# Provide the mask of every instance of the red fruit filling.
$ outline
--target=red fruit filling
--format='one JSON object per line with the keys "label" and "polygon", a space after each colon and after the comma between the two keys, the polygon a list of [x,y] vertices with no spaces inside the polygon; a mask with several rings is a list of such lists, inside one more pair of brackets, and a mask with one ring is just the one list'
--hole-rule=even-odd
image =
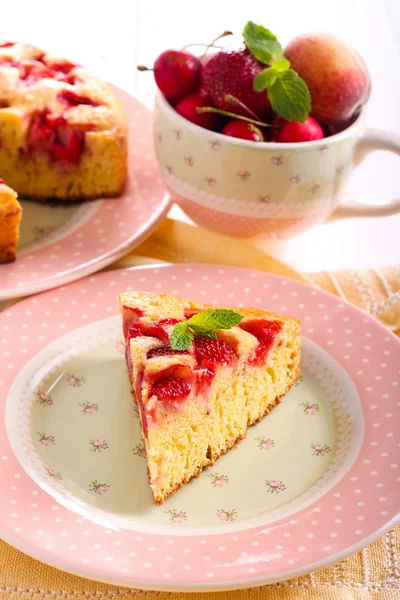
{"label": "red fruit filling", "polygon": [[0,184],[4,184],[4,180],[0,178]]}
{"label": "red fruit filling", "polygon": [[76,67],[79,66],[75,63],[71,62],[67,60],[54,61],[50,61],[44,57],[43,59],[46,64],[54,71],[66,75],[70,74],[71,70]]}
{"label": "red fruit filling", "polygon": [[156,348],[151,350],[147,353],[147,359],[149,359],[157,357],[165,356],[180,355],[187,354],[189,353],[185,350],[179,351],[181,350],[173,350],[170,345],[168,345],[160,348]]}
{"label": "red fruit filling", "polygon": [[197,376],[197,391],[204,394],[210,386],[214,378],[218,366],[225,365],[231,365],[237,359],[237,355],[234,349],[226,341],[219,339],[215,339],[204,336],[195,336],[194,341],[194,352],[197,363],[196,368],[202,371]]}
{"label": "red fruit filling", "polygon": [[68,90],[64,90],[57,95],[57,99],[67,107],[67,108],[71,108],[80,105],[100,106],[100,103],[92,99],[92,98],[76,94],[75,92]]}
{"label": "red fruit filling", "polygon": [[40,80],[46,78],[50,78],[72,84],[75,84],[75,76],[70,72],[76,65],[68,61],[49,62],[43,53],[33,58],[15,60],[8,58],[0,59],[0,66],[7,67],[16,67],[19,71],[19,79],[21,84],[27,86],[31,85]]}
{"label": "red fruit filling", "polygon": [[160,380],[153,384],[151,388],[151,396],[157,395],[158,400],[163,402],[176,401],[180,401],[186,398],[190,394],[191,386],[187,380],[171,375]]}
{"label": "red fruit filling", "polygon": [[[165,343],[169,343],[169,336],[165,328],[166,325],[173,325],[179,322],[178,320],[169,318],[161,320],[157,323],[153,324],[143,323],[137,323],[137,320],[144,314],[140,309],[124,306],[124,310],[123,331],[126,342],[125,356],[128,369],[131,374],[132,370],[132,363],[129,342],[132,338],[143,336],[149,336],[154,337]],[[170,354],[174,353],[171,348]]]}
{"label": "red fruit filling", "polygon": [[262,319],[258,319],[238,324],[241,329],[250,333],[258,339],[258,344],[254,352],[248,361],[250,365],[260,366],[264,364],[273,345],[276,337],[281,330],[282,324],[278,321]]}
{"label": "red fruit filling", "polygon": [[[154,375],[149,378],[151,384],[149,390],[149,399],[153,396],[157,396],[158,401],[166,403],[178,403],[185,399],[190,393],[194,376],[193,372],[190,367],[183,365],[173,365]],[[174,405],[178,408],[178,404]]]}
{"label": "red fruit filling", "polygon": [[6,41],[1,43],[0,44],[0,48],[10,47],[15,45],[16,43],[14,42]]}
{"label": "red fruit filling", "polygon": [[126,305],[123,306],[124,311],[123,326],[123,333],[126,340],[128,333],[130,328],[133,324],[139,317],[143,316],[143,311],[137,308],[133,308]]}
{"label": "red fruit filling", "polygon": [[84,133],[70,125],[63,116],[53,116],[48,109],[44,109],[33,117],[30,128],[28,132],[28,145],[29,149],[46,151],[54,159],[62,163],[69,164],[75,164],[79,162],[84,149]]}
{"label": "red fruit filling", "polygon": [[20,61],[17,65],[19,70],[19,78],[23,84],[28,86],[36,82],[41,79],[48,78],[54,78],[54,74],[50,68],[49,68],[41,62],[34,60],[29,60],[25,59]]}

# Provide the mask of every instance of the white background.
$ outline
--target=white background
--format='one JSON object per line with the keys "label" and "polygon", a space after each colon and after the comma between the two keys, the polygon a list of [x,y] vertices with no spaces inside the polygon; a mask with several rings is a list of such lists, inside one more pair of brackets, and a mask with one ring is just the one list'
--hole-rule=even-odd
{"label": "white background", "polygon": [[[355,46],[366,60],[371,74],[373,89],[368,109],[368,119],[371,126],[400,132],[400,0],[278,0],[271,2],[259,0],[113,0],[104,1],[82,0],[1,0],[0,39],[31,41],[59,55],[65,55],[97,71],[110,81],[134,93],[151,108],[155,89],[152,73],[137,73],[136,64],[151,66],[158,54],[168,47],[179,47],[192,42],[207,42],[227,28],[239,35],[229,43],[239,45],[241,32],[246,21],[251,19],[271,29],[284,45],[297,34],[313,31],[327,31],[340,36]],[[265,249],[282,258],[300,270],[311,270],[376,266],[400,262],[400,215],[389,217],[332,221],[284,244],[264,245]],[[370,203],[383,203],[400,195],[400,157],[381,152],[371,155],[357,170],[348,189],[348,198]],[[174,208],[171,216],[182,218],[181,210]]]}

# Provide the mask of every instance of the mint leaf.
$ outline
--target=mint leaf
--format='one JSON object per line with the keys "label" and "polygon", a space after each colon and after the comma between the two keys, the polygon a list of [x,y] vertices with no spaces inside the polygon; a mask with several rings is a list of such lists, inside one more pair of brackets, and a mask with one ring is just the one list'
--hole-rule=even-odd
{"label": "mint leaf", "polygon": [[272,66],[274,70],[281,73],[287,71],[290,67],[290,62],[287,58],[282,58],[282,59],[274,63]]}
{"label": "mint leaf", "polygon": [[173,329],[170,336],[170,345],[173,350],[180,350],[180,351],[188,349],[192,345],[194,336],[192,332],[188,328],[187,321],[184,321],[177,324]]}
{"label": "mint leaf", "polygon": [[273,67],[268,67],[270,68],[265,69],[258,74],[255,78],[253,82],[253,89],[256,91],[262,91],[269,88],[274,85],[278,76],[276,72]]}
{"label": "mint leaf", "polygon": [[304,80],[300,78],[292,68],[279,75],[273,85],[268,88],[268,97],[271,103],[272,109],[280,116],[289,121],[305,122],[309,114],[311,107],[311,97],[307,86]]}
{"label": "mint leaf", "polygon": [[173,350],[186,350],[192,345],[194,337],[194,332],[217,340],[217,336],[213,330],[218,329],[229,329],[239,323],[243,317],[239,314],[227,309],[212,309],[205,311],[199,312],[186,321],[179,322],[173,329],[170,336],[170,345]]}
{"label": "mint leaf", "polygon": [[240,314],[228,309],[212,309],[210,310],[200,312],[192,316],[186,323],[191,327],[201,327],[208,330],[225,329],[229,329],[239,323],[244,318]]}
{"label": "mint leaf", "polygon": [[190,328],[197,333],[217,340],[217,336],[215,332],[206,328],[196,325],[190,324]]}
{"label": "mint leaf", "polygon": [[253,21],[249,21],[244,28],[243,35],[245,44],[256,59],[265,64],[269,64],[279,61],[283,58],[283,50],[275,35],[269,30],[260,25],[256,25]]}

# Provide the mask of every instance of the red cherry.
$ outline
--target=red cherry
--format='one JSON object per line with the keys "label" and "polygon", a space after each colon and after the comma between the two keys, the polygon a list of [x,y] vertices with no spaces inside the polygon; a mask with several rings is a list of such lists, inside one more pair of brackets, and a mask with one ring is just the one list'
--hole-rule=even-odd
{"label": "red cherry", "polygon": [[226,125],[222,131],[225,135],[242,139],[257,142],[263,142],[267,140],[266,136],[262,130],[254,124],[241,120],[233,120]]}
{"label": "red cherry", "polygon": [[324,138],[324,133],[322,128],[318,122],[311,116],[308,116],[305,122],[303,123],[292,121],[285,121],[282,117],[278,117],[273,123],[273,125],[280,125],[280,130],[272,130],[273,132],[272,136],[274,140],[281,143],[304,142],[322,139]]}
{"label": "red cherry", "polygon": [[210,130],[214,130],[217,128],[218,120],[218,114],[209,112],[199,113],[195,112],[197,107],[204,107],[211,106],[211,102],[205,91],[201,90],[199,92],[195,92],[190,94],[179,101],[175,108],[180,115],[199,126]]}
{"label": "red cherry", "polygon": [[202,63],[198,58],[186,51],[180,50],[165,50],[156,60],[154,66],[154,75],[156,83],[160,91],[168,98],[174,101],[179,100],[194,90],[199,85],[202,68]]}

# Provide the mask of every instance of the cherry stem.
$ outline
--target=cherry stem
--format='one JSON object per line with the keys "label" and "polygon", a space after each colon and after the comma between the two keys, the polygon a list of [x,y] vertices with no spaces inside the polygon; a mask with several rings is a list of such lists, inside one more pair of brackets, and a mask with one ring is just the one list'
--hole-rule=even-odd
{"label": "cherry stem", "polygon": [[212,107],[196,107],[196,112],[201,113],[210,112],[219,114],[230,117],[235,119],[242,120],[259,126],[261,127],[274,128],[276,127],[262,122],[258,120],[242,116],[237,114]]}
{"label": "cherry stem", "polygon": [[138,67],[137,65],[137,70],[142,71],[151,71],[155,70],[153,68],[149,68],[143,65],[139,65]]}
{"label": "cherry stem", "polygon": [[232,95],[228,94],[226,95],[225,96],[225,100],[235,106],[239,106],[247,112],[253,119],[258,120],[258,116],[250,109],[243,103],[237,98]]}
{"label": "cherry stem", "polygon": [[224,32],[211,41],[211,43],[207,45],[206,49],[205,49],[204,53],[201,58],[204,58],[206,55],[209,49],[214,46],[215,42],[222,38],[234,34],[230,31],[224,31]]}
{"label": "cherry stem", "polygon": [[192,43],[184,46],[181,48],[184,50],[191,47],[196,46],[205,46],[208,48],[213,47],[211,48],[224,49],[224,46],[217,45],[213,44],[197,43]]}

